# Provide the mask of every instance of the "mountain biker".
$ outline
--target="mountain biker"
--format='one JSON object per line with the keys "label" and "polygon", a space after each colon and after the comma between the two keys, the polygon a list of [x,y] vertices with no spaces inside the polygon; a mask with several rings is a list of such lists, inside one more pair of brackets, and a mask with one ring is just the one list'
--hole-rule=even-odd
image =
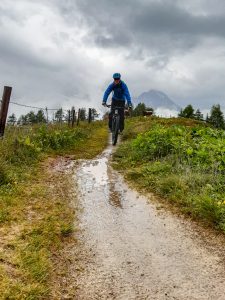
{"label": "mountain biker", "polygon": [[130,94],[127,86],[121,79],[121,74],[119,73],[114,73],[113,76],[114,82],[109,85],[104,94],[103,99],[102,105],[105,106],[109,95],[112,91],[112,95],[111,110],[109,114],[109,129],[112,130],[112,115],[115,109],[115,107],[121,107],[118,112],[119,112],[120,118],[120,132],[122,132],[124,128],[124,110],[126,99],[129,109],[133,108],[132,107],[132,106]]}

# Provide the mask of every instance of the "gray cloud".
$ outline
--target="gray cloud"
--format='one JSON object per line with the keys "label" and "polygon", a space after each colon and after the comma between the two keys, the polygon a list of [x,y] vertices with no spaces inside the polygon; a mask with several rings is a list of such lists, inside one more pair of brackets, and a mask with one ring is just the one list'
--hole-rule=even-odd
{"label": "gray cloud", "polygon": [[215,0],[212,5],[212,0],[191,0],[187,1],[177,0],[100,0],[94,3],[90,0],[68,0],[64,1],[54,0],[44,0],[34,1],[22,0],[18,2],[11,0],[2,0],[0,4],[0,80],[1,86],[8,84],[13,86],[13,96],[27,104],[35,104],[41,106],[56,106],[87,105],[100,106],[102,94],[111,79],[111,74],[115,71],[121,72],[131,91],[134,96],[153,88],[161,90],[167,93],[181,105],[191,102],[195,103],[199,101],[201,107],[208,106],[218,99],[223,106],[225,97],[223,78],[225,77],[225,4],[223,0]]}
{"label": "gray cloud", "polygon": [[151,47],[159,51],[160,45],[164,44],[166,47],[165,51],[187,50],[192,47],[201,42],[201,38],[216,36],[223,38],[225,37],[225,10],[223,14],[195,15],[192,10],[180,6],[177,1],[127,1],[106,1],[101,0],[92,5],[90,0],[85,0],[81,2],[77,1],[77,6],[90,29],[89,39],[93,36],[97,45],[103,47],[117,47],[138,46],[147,48]]}

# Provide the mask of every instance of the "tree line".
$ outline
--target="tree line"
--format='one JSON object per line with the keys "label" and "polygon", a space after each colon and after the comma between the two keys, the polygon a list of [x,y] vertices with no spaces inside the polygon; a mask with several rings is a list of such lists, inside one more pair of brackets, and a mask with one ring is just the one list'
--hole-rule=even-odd
{"label": "tree line", "polygon": [[[191,104],[189,104],[183,109],[179,112],[178,117],[188,118],[195,119],[201,121],[203,121],[210,124],[216,128],[225,129],[225,122],[224,115],[219,104],[215,105],[212,106],[209,114],[207,114],[205,119],[199,108],[195,110]],[[140,103],[133,109],[132,116],[143,116],[146,111],[151,111],[153,115],[154,113],[154,109],[150,107],[147,107],[144,103]]]}
{"label": "tree line", "polygon": [[181,109],[180,114],[179,112],[178,117],[181,117],[195,119],[200,121],[204,121],[210,124],[216,128],[225,129],[225,122],[223,112],[222,112],[219,104],[215,105],[212,106],[209,114],[207,114],[205,120],[203,116],[203,115],[200,110],[201,109],[194,110],[194,108],[189,104],[183,109]]}
{"label": "tree line", "polygon": [[[7,120],[7,124],[10,125],[27,125],[31,124],[48,123],[61,123],[68,122],[71,117],[71,111],[69,110],[66,111],[61,108],[60,107],[53,115],[51,119],[45,114],[43,110],[38,110],[36,114],[33,110],[24,115],[22,115],[17,119],[16,115],[14,113],[9,116]],[[79,117],[80,121],[84,121],[88,119],[88,114],[86,108],[81,108],[79,111]],[[95,110],[97,109],[92,108],[91,111],[92,120],[95,120],[99,115],[99,113]],[[75,109],[74,108],[73,106],[71,110]]]}
{"label": "tree line", "polygon": [[[8,125],[24,125],[44,123],[61,123],[68,122],[71,117],[71,111],[68,110],[66,111],[61,108],[54,113],[52,118],[50,120],[43,110],[38,110],[37,113],[31,111],[24,115],[22,115],[17,119],[14,113],[9,116],[7,122]],[[195,110],[191,104],[189,104],[183,109],[179,112],[178,117],[189,118],[207,122],[217,128],[225,129],[225,121],[224,116],[219,104],[213,105],[211,109],[209,114],[207,114],[205,119],[199,108]],[[143,103],[139,103],[132,111],[132,116],[143,116],[146,111],[150,111],[154,115],[154,108],[148,107]],[[82,122],[88,119],[88,114],[86,108],[80,108],[79,118]],[[91,117],[93,121],[100,115],[93,107],[91,110]],[[74,108],[72,106],[72,111]]]}

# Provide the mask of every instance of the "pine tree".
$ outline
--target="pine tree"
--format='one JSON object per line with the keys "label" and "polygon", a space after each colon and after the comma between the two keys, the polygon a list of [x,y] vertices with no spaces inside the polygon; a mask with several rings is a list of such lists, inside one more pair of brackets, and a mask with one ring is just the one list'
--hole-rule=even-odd
{"label": "pine tree", "polygon": [[39,110],[37,113],[36,118],[36,122],[39,123],[46,123],[47,122],[44,114],[43,110]]}
{"label": "pine tree", "polygon": [[37,123],[37,119],[36,114],[32,111],[31,111],[26,115],[28,122],[28,123],[33,124]]}
{"label": "pine tree", "polygon": [[178,117],[183,117],[183,110],[182,108],[178,114]]}
{"label": "pine tree", "polygon": [[81,108],[80,111],[80,119],[81,121],[85,121],[86,119],[86,109],[85,108]]}
{"label": "pine tree", "polygon": [[96,120],[94,119],[98,118],[99,114],[95,108],[92,108],[91,110],[92,116],[92,120]]}
{"label": "pine tree", "polygon": [[143,103],[138,103],[138,104],[134,109],[132,112],[132,116],[143,116],[143,115],[146,110],[146,105]]}
{"label": "pine tree", "polygon": [[56,122],[61,123],[62,123],[64,117],[63,113],[63,109],[61,107],[60,109],[56,111],[54,118],[56,121]]}
{"label": "pine tree", "polygon": [[26,125],[30,122],[28,122],[28,118],[27,115],[21,115],[18,120],[17,123],[17,124],[22,125]]}
{"label": "pine tree", "polygon": [[65,116],[65,121],[69,122],[67,123],[70,124],[71,122],[71,118],[72,120],[71,115],[71,110],[67,110],[67,112]]}
{"label": "pine tree", "polygon": [[219,128],[224,129],[225,127],[224,117],[219,104],[215,105],[213,105],[211,109],[209,120],[209,121],[215,128]]}
{"label": "pine tree", "polygon": [[201,109],[197,109],[194,115],[195,117],[195,119],[202,121],[203,121],[204,117],[203,119],[203,115],[200,110]]}
{"label": "pine tree", "polygon": [[13,125],[13,127],[16,123],[16,117],[14,113],[13,114],[9,116],[7,122],[9,125]]}
{"label": "pine tree", "polygon": [[188,104],[190,105],[187,105],[184,109],[184,110],[181,109],[180,113],[178,115],[179,117],[190,118],[195,118],[194,109],[192,106],[193,105]]}

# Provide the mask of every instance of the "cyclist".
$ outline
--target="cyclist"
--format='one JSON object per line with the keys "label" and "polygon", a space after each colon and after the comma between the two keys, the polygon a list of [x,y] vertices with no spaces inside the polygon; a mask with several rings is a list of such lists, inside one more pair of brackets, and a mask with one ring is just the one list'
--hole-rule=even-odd
{"label": "cyclist", "polygon": [[109,126],[110,132],[112,129],[112,115],[115,109],[115,107],[121,107],[121,109],[119,109],[120,121],[120,132],[122,132],[124,128],[124,110],[126,99],[129,109],[133,108],[132,107],[132,106],[130,94],[127,86],[121,79],[121,74],[119,73],[114,73],[113,76],[114,82],[109,85],[104,94],[103,99],[102,105],[105,106],[109,95],[112,92],[111,112],[109,114]]}

